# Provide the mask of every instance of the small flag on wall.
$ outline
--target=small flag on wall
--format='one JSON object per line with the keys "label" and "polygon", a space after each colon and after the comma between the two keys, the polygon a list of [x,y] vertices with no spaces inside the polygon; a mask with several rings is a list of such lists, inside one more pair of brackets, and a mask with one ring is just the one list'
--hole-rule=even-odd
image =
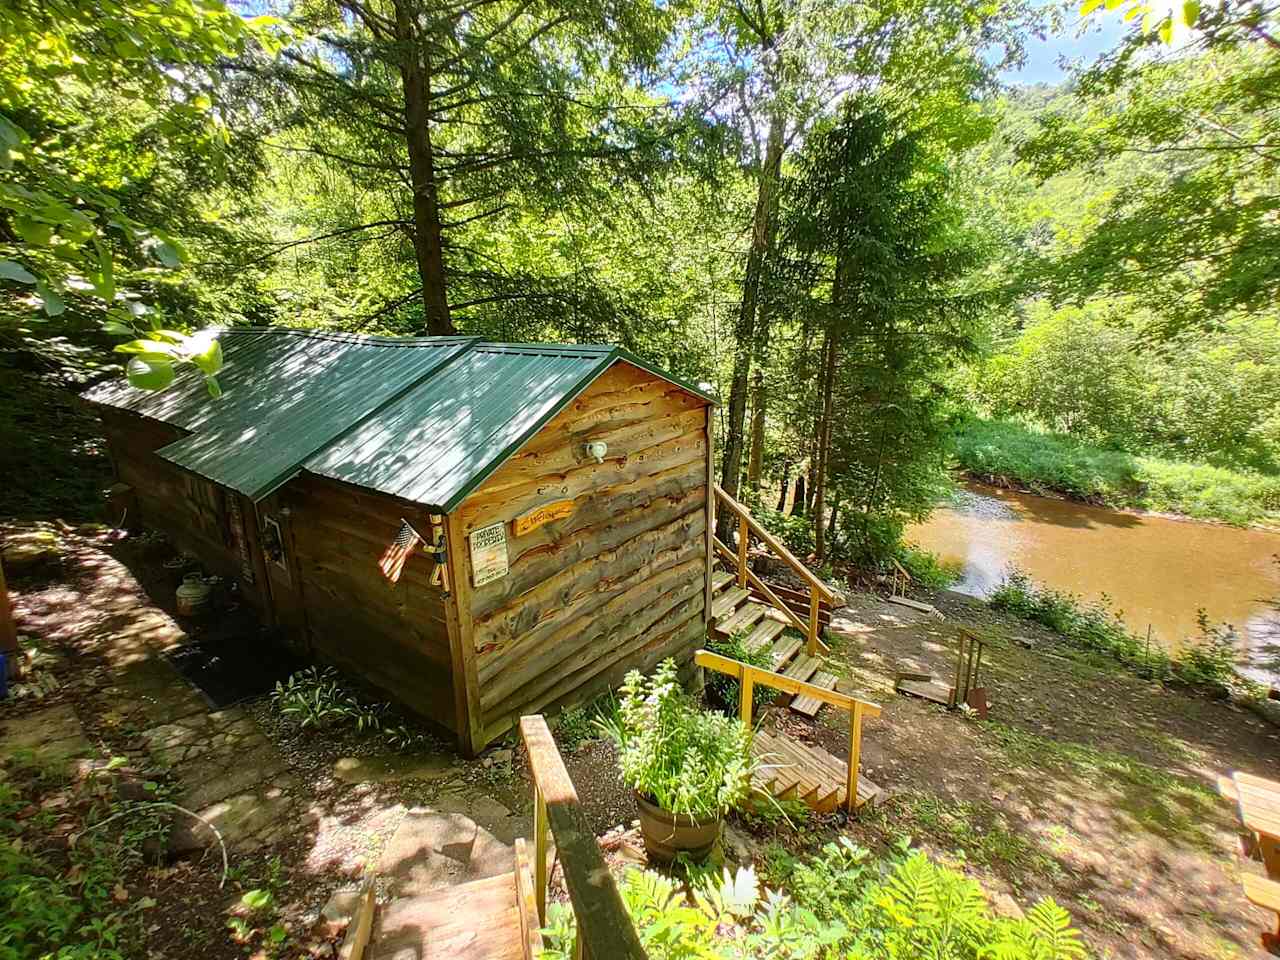
{"label": "small flag on wall", "polygon": [[400,527],[394,539],[384,552],[379,561],[379,567],[384,576],[394,583],[398,582],[405,564],[419,541],[423,539],[409,523],[402,519]]}

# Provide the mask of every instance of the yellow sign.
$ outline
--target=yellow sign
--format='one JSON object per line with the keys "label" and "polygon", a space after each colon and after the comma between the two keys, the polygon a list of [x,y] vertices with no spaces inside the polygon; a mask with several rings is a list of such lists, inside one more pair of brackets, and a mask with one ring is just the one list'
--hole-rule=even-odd
{"label": "yellow sign", "polygon": [[514,535],[521,536],[549,522],[565,518],[573,512],[574,507],[571,498],[546,504],[514,520]]}

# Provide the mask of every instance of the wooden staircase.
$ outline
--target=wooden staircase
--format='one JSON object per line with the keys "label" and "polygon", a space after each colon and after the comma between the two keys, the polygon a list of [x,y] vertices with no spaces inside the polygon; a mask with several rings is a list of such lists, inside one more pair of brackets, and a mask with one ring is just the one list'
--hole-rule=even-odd
{"label": "wooden staircase", "polygon": [[[701,650],[694,658],[699,665],[738,677],[742,682],[741,717],[751,723],[754,685],[762,683],[792,695],[790,710],[811,718],[827,703],[850,712],[850,757],[844,762],[820,747],[803,744],[784,734],[756,730],[755,754],[762,767],[755,779],[755,788],[780,800],[798,800],[822,814],[843,807],[851,813],[877,797],[881,789],[859,774],[862,718],[880,715],[880,706],[836,691],[837,675],[825,668],[822,628],[830,623],[832,607],[842,599],[753,518],[748,510],[717,485],[715,489],[715,513],[726,511],[733,519],[734,534],[732,547],[713,535],[714,566],[709,577],[711,635],[721,640],[740,635],[748,653],[768,652],[768,667],[754,667]],[[752,548],[762,550],[787,565],[803,588],[795,590],[766,582],[750,568]]]}

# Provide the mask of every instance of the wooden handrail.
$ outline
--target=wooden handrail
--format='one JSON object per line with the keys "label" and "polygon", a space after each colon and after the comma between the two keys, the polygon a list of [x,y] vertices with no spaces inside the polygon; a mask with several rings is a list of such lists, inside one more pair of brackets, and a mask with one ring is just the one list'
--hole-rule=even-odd
{"label": "wooden handrail", "polygon": [[577,921],[577,943],[574,954],[600,960],[648,960],[617,887],[602,854],[546,722],[541,715],[521,716],[519,728],[528,757],[534,789],[534,866],[536,905],[539,922],[546,923],[548,832],[554,837],[563,875]]}
{"label": "wooden handrail", "polygon": [[738,679],[741,685],[740,702],[740,719],[749,726],[752,722],[754,687],[759,683],[793,694],[813,697],[850,712],[850,744],[847,765],[846,794],[846,809],[852,814],[856,809],[862,721],[867,717],[875,717],[881,714],[880,705],[766,670],[702,649],[696,652],[694,659],[696,665],[708,668]]}
{"label": "wooden handrail", "polygon": [[783,544],[755,520],[746,508],[716,484],[714,489],[717,496],[729,509],[743,519],[753,533],[783,559],[798,575],[827,600],[833,603],[842,596],[815,575]]}

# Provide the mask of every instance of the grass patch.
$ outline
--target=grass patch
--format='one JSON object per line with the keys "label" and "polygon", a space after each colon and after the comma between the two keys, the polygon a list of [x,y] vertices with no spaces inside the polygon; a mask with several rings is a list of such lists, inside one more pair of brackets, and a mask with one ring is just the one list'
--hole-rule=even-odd
{"label": "grass patch", "polygon": [[1280,522],[1280,477],[1218,467],[1201,463],[1181,462],[1107,449],[1087,444],[1065,435],[1040,431],[1016,422],[975,419],[968,420],[956,436],[956,458],[962,469],[978,478],[1002,486],[1016,484],[1042,494],[1055,494],[1116,508],[1137,508],[1241,525]]}
{"label": "grass patch", "polygon": [[1014,570],[1001,582],[987,599],[992,607],[1032,620],[1052,630],[1074,646],[1085,651],[1103,654],[1144,676],[1191,685],[1224,685],[1236,682],[1237,637],[1230,626],[1215,628],[1201,614],[1200,635],[1188,639],[1180,651],[1172,656],[1130,631],[1106,599],[1088,602],[1073,594],[1054,590],[1034,583],[1024,574]]}

